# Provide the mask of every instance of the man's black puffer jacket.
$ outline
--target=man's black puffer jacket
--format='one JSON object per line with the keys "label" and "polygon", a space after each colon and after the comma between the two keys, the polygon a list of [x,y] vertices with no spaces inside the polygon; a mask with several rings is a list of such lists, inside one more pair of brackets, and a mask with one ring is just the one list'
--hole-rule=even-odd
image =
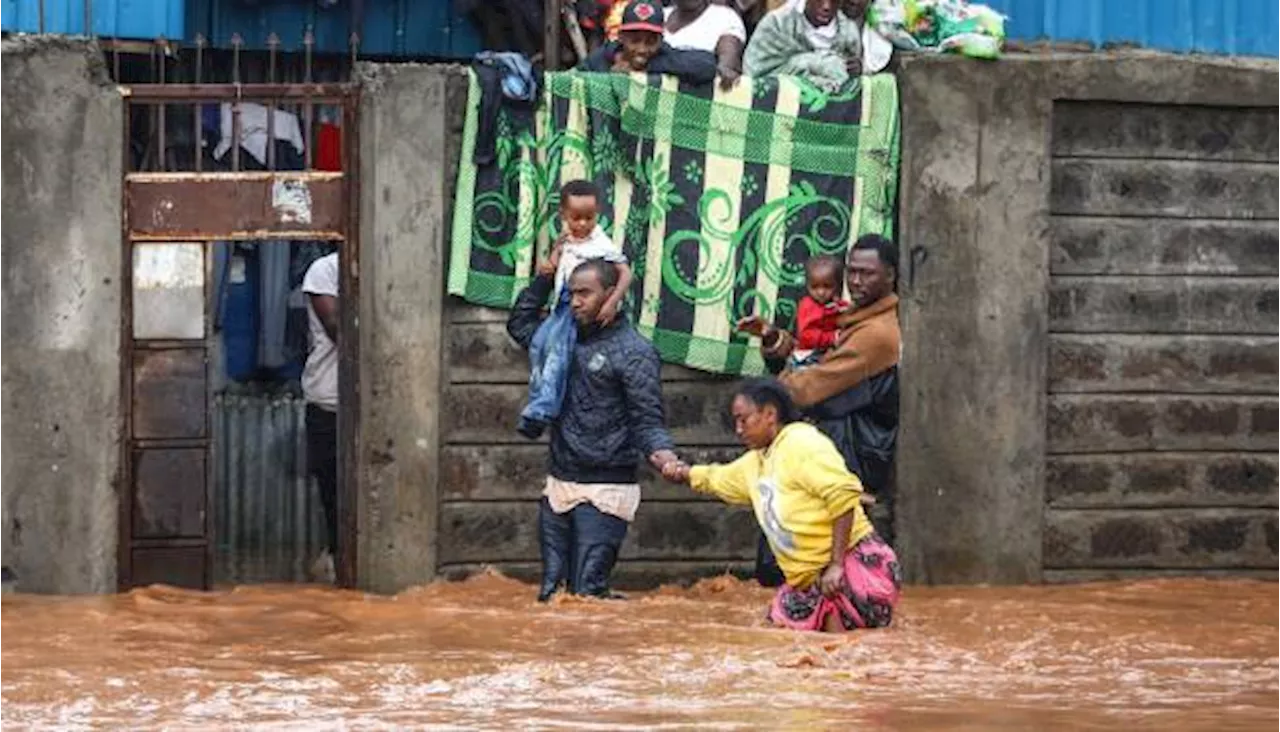
{"label": "man's black puffer jacket", "polygon": [[[611,325],[580,333],[574,352],[560,416],[550,428],[550,474],[558,479],[582,483],[637,483],[637,464],[656,451],[673,449],[674,444],[665,427],[660,378],[660,360],[656,350],[621,314]],[[519,295],[507,322],[508,334],[527,351],[541,320],[541,311],[554,285],[551,277],[538,277]]]}

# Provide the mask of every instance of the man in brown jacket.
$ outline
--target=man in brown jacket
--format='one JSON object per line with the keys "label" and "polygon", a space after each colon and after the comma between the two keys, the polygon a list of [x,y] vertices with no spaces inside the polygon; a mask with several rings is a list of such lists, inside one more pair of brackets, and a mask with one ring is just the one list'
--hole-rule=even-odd
{"label": "man in brown jacket", "polygon": [[[867,235],[858,239],[846,256],[846,284],[854,309],[840,317],[840,329],[835,346],[816,364],[799,370],[784,370],[778,377],[788,388],[797,405],[838,445],[850,470],[858,475],[878,503],[871,516],[882,538],[893,544],[893,502],[891,474],[898,422],[898,392],[897,369],[901,352],[901,336],[898,318],[898,297],[895,293],[898,252],[894,243],[879,235]],[[774,327],[754,315],[738,322],[738,329],[761,338],[762,353],[771,364],[780,368],[794,347],[794,337],[789,332]]]}

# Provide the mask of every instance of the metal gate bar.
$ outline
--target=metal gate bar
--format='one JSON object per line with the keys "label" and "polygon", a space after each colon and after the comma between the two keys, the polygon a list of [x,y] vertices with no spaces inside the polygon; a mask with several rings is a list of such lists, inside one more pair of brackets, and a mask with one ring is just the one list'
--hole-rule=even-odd
{"label": "metal gate bar", "polygon": [[[328,240],[339,244],[342,302],[358,303],[356,148],[358,88],[347,84],[167,84],[163,59],[158,67],[158,83],[121,87],[125,103],[124,243],[122,341],[123,430],[120,517],[119,587],[159,581],[208,588],[214,575],[214,469],[208,364],[213,328],[209,263],[211,242],[261,240],[274,247],[270,240]],[[168,262],[166,252],[189,252],[193,244],[199,245],[202,256],[203,330],[175,333],[135,331],[135,314],[145,321],[156,314],[135,311],[135,278],[135,256]],[[339,583],[349,586],[355,581],[354,463],[351,445],[358,425],[355,307],[342,307],[339,344],[340,398]],[[303,104],[304,170],[280,170],[274,153],[279,104]],[[205,170],[202,118],[206,104],[226,105],[231,114],[230,170]],[[323,105],[339,106],[342,120],[339,170],[316,171],[312,151],[317,141],[310,114]],[[250,103],[265,107],[266,170],[242,170],[241,110]],[[168,120],[190,114],[190,127],[180,120],[177,129],[191,129],[189,170],[173,164],[186,156],[171,149]],[[134,145],[141,141],[141,169],[135,164]],[[149,298],[167,294],[162,291],[146,290]]]}

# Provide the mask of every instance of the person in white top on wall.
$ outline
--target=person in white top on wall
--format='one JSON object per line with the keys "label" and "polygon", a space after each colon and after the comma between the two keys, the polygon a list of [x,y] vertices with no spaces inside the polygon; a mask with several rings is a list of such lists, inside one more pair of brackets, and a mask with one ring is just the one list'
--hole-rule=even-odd
{"label": "person in white top on wall", "polygon": [[318,259],[310,265],[303,279],[302,290],[307,296],[310,345],[301,381],[306,405],[306,431],[309,473],[315,478],[324,514],[326,547],[311,569],[312,579],[333,582],[335,575],[335,556],[337,549],[337,499],[338,467],[337,463],[338,355],[337,345],[339,316],[339,254],[335,252]]}
{"label": "person in white top on wall", "polygon": [[[887,67],[892,57],[893,45],[865,21],[871,0],[840,0],[839,7],[844,16],[854,22],[859,31],[861,46],[861,74],[878,74]],[[834,40],[834,27],[814,29],[815,36],[825,35]],[[795,10],[804,11],[805,0],[788,0],[787,6]]]}
{"label": "person in white top on wall", "polygon": [[733,86],[742,73],[743,52],[747,38],[745,26],[737,11],[732,8],[712,3],[711,0],[675,0],[674,5],[666,8],[664,41],[675,49],[708,51],[716,55],[717,71],[723,87],[727,89]]}

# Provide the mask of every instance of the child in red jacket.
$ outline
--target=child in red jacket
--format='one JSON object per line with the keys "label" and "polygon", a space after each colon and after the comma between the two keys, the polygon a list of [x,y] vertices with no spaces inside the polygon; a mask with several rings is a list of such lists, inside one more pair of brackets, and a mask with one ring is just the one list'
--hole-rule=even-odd
{"label": "child in red jacket", "polygon": [[823,353],[836,344],[839,327],[837,321],[840,315],[849,311],[849,303],[837,297],[843,290],[843,263],[839,258],[829,255],[819,255],[809,259],[805,267],[807,295],[798,303],[796,345],[791,357],[793,368],[800,368],[817,363]]}

